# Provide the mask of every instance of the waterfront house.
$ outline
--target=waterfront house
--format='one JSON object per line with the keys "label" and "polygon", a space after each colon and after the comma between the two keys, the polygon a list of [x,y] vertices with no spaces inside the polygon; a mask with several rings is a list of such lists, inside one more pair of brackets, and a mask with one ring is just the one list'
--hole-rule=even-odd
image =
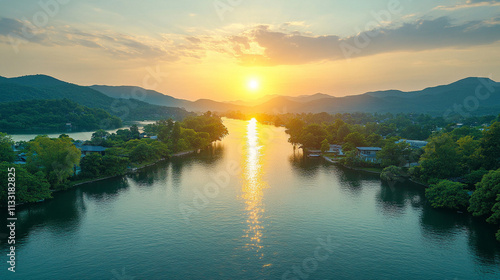
{"label": "waterfront house", "polygon": [[412,149],[419,149],[425,147],[428,143],[427,141],[415,140],[401,139],[395,142],[396,144],[404,142],[409,144]]}
{"label": "waterfront house", "polygon": [[377,162],[378,160],[376,157],[378,152],[382,150],[380,147],[356,147],[357,151],[357,155],[364,161]]}
{"label": "waterfront house", "polygon": [[329,145],[329,151],[328,149],[327,153],[333,153],[337,155],[344,155],[342,150],[342,146],[341,145],[337,145],[333,144],[334,145]]}

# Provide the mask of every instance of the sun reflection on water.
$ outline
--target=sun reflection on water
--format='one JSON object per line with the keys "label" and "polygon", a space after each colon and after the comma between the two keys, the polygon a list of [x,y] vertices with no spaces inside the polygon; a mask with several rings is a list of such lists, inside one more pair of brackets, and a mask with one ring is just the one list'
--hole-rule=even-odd
{"label": "sun reflection on water", "polygon": [[245,231],[244,237],[248,239],[247,244],[248,248],[252,248],[258,253],[262,247],[261,243],[263,226],[262,227],[261,219],[264,213],[264,208],[262,204],[263,192],[265,185],[263,178],[262,158],[263,154],[263,145],[260,144],[259,139],[259,127],[258,122],[254,119],[248,121],[246,137],[246,146],[243,153],[243,172],[242,197],[245,203],[245,209],[248,214],[247,223],[248,227]]}

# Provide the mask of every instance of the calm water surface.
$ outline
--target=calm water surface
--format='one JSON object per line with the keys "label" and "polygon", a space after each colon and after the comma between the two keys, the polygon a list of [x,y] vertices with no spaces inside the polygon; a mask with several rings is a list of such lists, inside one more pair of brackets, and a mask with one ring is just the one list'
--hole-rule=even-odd
{"label": "calm water surface", "polygon": [[[289,144],[284,129],[261,125],[252,121],[224,120],[231,134],[211,149],[195,156],[173,159],[133,174],[83,186],[56,195],[53,200],[21,209],[18,213],[16,274],[7,271],[5,238],[0,248],[0,279],[310,279],[500,279],[500,247],[493,238],[494,230],[467,215],[433,210],[425,203],[422,187],[407,183],[390,186],[382,183],[375,175],[357,173],[326,163],[320,159],[307,159]],[[5,221],[3,210],[0,218]]]}
{"label": "calm water surface", "polygon": [[[94,131],[89,131],[91,132],[74,132],[52,133],[47,133],[47,135],[51,138],[56,138],[60,135],[64,133],[68,135],[70,137],[76,140],[90,140]],[[11,138],[15,141],[28,141],[33,139],[38,135],[40,135],[40,133],[38,134],[8,134],[13,137]],[[154,121],[135,121],[137,122],[133,122],[133,124],[137,124],[139,128],[140,131],[142,131],[142,127],[145,125],[154,123]],[[117,129],[105,130],[109,133],[115,133],[117,130],[122,129],[128,129],[132,124],[128,125],[130,126],[125,126]]]}

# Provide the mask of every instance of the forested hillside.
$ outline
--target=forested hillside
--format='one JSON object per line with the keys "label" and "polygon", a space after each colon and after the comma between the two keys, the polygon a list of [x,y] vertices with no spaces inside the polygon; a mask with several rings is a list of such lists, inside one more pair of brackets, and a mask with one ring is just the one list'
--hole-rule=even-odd
{"label": "forested hillside", "polygon": [[14,102],[0,103],[0,130],[6,132],[53,131],[84,131],[95,130],[101,128],[105,128],[109,129],[121,127],[122,123],[121,119],[108,113],[102,109],[89,108],[78,104],[67,99],[61,100],[30,100]]}
{"label": "forested hillside", "polygon": [[180,108],[168,107],[155,105],[133,99],[115,99],[91,88],[65,82],[46,75],[32,75],[13,78],[0,77],[0,103],[9,102],[31,100],[40,100],[67,99],[87,107],[104,109],[107,112],[124,120],[135,120],[171,118],[179,121],[190,114],[185,110]]}

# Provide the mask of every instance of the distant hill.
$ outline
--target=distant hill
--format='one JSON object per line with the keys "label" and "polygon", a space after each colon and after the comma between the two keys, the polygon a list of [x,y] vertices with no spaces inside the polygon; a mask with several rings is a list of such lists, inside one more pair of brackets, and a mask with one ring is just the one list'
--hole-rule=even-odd
{"label": "distant hill", "polygon": [[240,110],[245,109],[245,106],[224,102],[220,102],[207,99],[200,99],[196,101],[192,101],[175,98],[171,96],[163,94],[153,90],[149,90],[138,87],[128,86],[111,86],[95,85],[89,87],[113,98],[131,98],[143,101],[152,104],[173,107],[183,108],[189,111],[200,112],[213,111],[222,112],[234,110]]}
{"label": "distant hill", "polygon": [[12,102],[0,103],[0,131],[12,133],[41,132],[85,131],[92,131],[101,128],[109,129],[122,127],[122,122],[117,116],[112,116],[107,112],[102,109],[95,109],[80,105],[67,99],[61,100],[28,100]]}
{"label": "distant hill", "polygon": [[[125,120],[154,119],[167,117],[182,118],[190,111],[199,112],[212,111],[216,112],[239,111],[243,113],[301,113],[317,113],[321,112],[338,113],[366,112],[371,113],[426,113],[434,115],[441,115],[448,110],[455,110],[455,106],[462,106],[465,113],[473,115],[500,114],[500,84],[487,78],[472,77],[463,79],[450,84],[426,88],[422,90],[406,92],[394,89],[383,91],[368,92],[364,94],[341,97],[336,97],[320,93],[311,95],[291,96],[270,95],[251,101],[220,102],[207,99],[192,101],[177,98],[155,91],[129,86],[108,86],[98,85],[86,87],[64,82],[49,76],[41,75],[34,75],[15,78],[8,78],[0,77],[0,102],[5,102],[36,99],[61,99],[65,98],[92,108],[101,108]],[[487,99],[481,100],[475,97],[476,89],[485,83],[491,92]],[[483,87],[482,94],[489,93]]]}
{"label": "distant hill", "polygon": [[[455,105],[462,106],[463,113],[473,115],[500,114],[500,84],[487,78],[476,78],[470,77],[450,84],[427,88],[420,91],[405,92],[397,90],[370,92],[364,94],[342,97],[336,97],[318,94],[309,96],[293,97],[280,96],[257,106],[252,107],[251,111],[263,112],[284,111],[291,113],[307,112],[316,113],[322,112],[335,113],[367,112],[372,113],[426,113],[434,115],[441,115],[448,110],[455,111]],[[483,84],[488,86],[483,86],[481,93],[486,96],[490,93],[487,99],[481,100],[476,97],[476,89]]]}
{"label": "distant hill", "polygon": [[94,108],[107,108],[114,100],[92,89],[61,81],[46,75],[33,75],[14,78],[8,78],[0,79],[0,102],[17,101],[36,99],[61,99],[65,98],[86,106]]}
{"label": "distant hill", "polygon": [[10,78],[0,77],[0,102],[9,102],[31,100],[43,100],[66,99],[91,108],[98,108],[103,109],[111,114],[119,117],[124,120],[137,120],[167,118],[181,119],[190,114],[186,110],[178,108],[153,105],[149,103],[133,99],[118,99],[110,97],[89,87],[69,83],[44,75],[21,76],[23,77]]}
{"label": "distant hill", "polygon": [[317,94],[309,95],[302,95],[294,97],[287,97],[288,99],[299,102],[306,102],[318,100],[323,99],[336,98],[333,96],[321,93],[315,93]]}
{"label": "distant hill", "polygon": [[[364,94],[341,97],[336,97],[321,93],[311,95],[291,96],[269,95],[250,101],[219,102],[207,99],[201,99],[194,102],[182,99],[178,99],[155,91],[146,90],[147,94],[143,101],[153,104],[165,105],[182,107],[188,110],[202,112],[207,110],[220,112],[233,111],[240,111],[244,113],[251,113],[255,112],[264,113],[296,113],[305,112],[317,113],[321,112],[336,113],[366,112],[373,113],[426,113],[434,115],[441,115],[448,109],[454,110],[455,104],[464,106],[464,102],[472,102],[477,87],[483,83],[487,84],[493,91],[487,100],[479,100],[479,107],[472,110],[464,110],[468,114],[475,115],[496,114],[500,113],[500,84],[486,78],[469,77],[447,85],[426,88],[422,90],[406,92],[398,90],[392,90],[369,92]],[[113,97],[132,97],[131,93],[136,87],[121,87],[93,86],[93,88]],[[467,106],[476,106],[472,103]]]}
{"label": "distant hill", "polygon": [[136,99],[152,104],[164,106],[173,107],[185,108],[192,102],[187,100],[182,99],[178,99],[158,92],[153,90],[147,90],[139,87],[129,86],[115,86],[95,85],[89,87],[110,97],[115,98],[122,98],[127,99],[132,98]]}

